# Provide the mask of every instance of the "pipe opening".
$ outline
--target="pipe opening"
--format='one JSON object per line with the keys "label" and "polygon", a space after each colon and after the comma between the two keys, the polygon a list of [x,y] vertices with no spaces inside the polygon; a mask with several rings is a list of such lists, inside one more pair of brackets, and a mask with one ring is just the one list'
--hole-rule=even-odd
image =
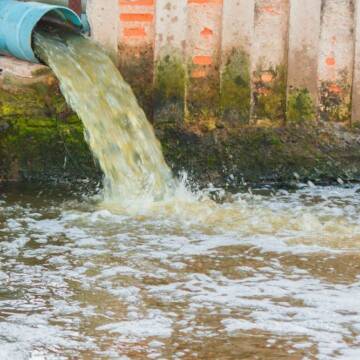
{"label": "pipe opening", "polygon": [[65,16],[63,9],[55,9],[45,14],[38,22],[34,28],[32,32],[31,37],[32,48],[35,56],[39,63],[47,65],[41,58],[38,54],[36,50],[34,37],[36,32],[44,32],[49,33],[55,36],[58,34],[70,33],[74,34],[81,34],[82,27],[76,25]]}
{"label": "pipe opening", "polygon": [[[73,11],[69,8],[61,6],[32,2],[25,2],[13,0],[4,1],[0,0],[0,52],[14,56],[20,59],[32,62],[39,62],[38,58],[34,53],[34,35],[35,31],[52,31],[55,29],[58,33],[64,31],[81,32],[83,27],[80,17]],[[7,29],[12,29],[12,31],[7,31]]]}
{"label": "pipe opening", "polygon": [[48,30],[50,31],[55,30],[60,31],[58,30],[63,30],[72,31],[77,33],[81,33],[81,27],[76,25],[66,17],[63,10],[57,9],[50,11],[43,16],[35,26],[34,31],[41,29],[42,30]]}
{"label": "pipe opening", "polygon": [[[81,30],[81,26],[76,26],[75,23],[68,19],[63,9],[56,9],[50,11],[43,16],[38,22],[34,28],[32,32],[31,37],[32,49],[35,49],[34,44],[34,35],[36,31],[44,31],[48,33],[52,33],[55,35],[60,32],[61,33],[68,32],[80,34]],[[34,55],[39,62],[46,65],[42,59],[38,55],[34,50]]]}

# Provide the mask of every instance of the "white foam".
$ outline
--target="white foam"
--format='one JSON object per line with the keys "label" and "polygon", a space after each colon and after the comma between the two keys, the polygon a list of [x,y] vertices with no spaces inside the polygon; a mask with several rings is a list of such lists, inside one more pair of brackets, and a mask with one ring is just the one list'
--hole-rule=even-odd
{"label": "white foam", "polygon": [[173,321],[167,317],[162,314],[161,312],[156,310],[149,313],[148,318],[129,321],[123,321],[100,326],[98,330],[108,331],[112,333],[117,333],[125,336],[132,337],[141,338],[154,337],[167,338],[171,336],[172,332],[172,327]]}

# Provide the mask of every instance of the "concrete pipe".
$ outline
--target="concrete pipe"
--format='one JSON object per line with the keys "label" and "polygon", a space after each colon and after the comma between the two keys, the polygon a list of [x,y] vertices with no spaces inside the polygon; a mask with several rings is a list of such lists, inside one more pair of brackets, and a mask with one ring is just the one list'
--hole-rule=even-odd
{"label": "concrete pipe", "polygon": [[24,2],[13,0],[0,0],[0,53],[8,54],[23,60],[37,63],[39,62],[34,53],[32,47],[32,38],[33,32],[39,22],[45,18],[53,20],[55,23],[70,24],[81,31],[82,23],[80,17],[72,10],[66,7],[35,2]]}

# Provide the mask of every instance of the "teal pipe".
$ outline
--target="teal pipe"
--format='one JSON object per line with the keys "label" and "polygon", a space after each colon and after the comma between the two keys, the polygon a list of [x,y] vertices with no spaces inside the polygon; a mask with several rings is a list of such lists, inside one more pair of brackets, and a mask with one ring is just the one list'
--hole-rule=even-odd
{"label": "teal pipe", "polygon": [[45,17],[52,18],[57,21],[66,24],[71,24],[80,30],[82,27],[81,18],[73,11],[66,7],[33,2],[22,2],[14,0],[0,0],[0,53],[8,54],[21,59],[36,63],[39,62],[34,53],[32,47],[32,37],[34,29],[40,20]]}

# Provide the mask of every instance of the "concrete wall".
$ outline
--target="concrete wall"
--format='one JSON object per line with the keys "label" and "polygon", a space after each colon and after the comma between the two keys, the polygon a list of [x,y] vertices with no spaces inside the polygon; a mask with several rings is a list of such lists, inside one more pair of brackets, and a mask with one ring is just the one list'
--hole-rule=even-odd
{"label": "concrete wall", "polygon": [[[106,48],[134,90],[146,112],[155,122],[168,121],[209,129],[219,126],[257,125],[277,126],[285,123],[320,119],[346,124],[358,124],[360,120],[360,0],[94,0],[88,0],[87,10],[93,39]],[[80,1],[71,1],[75,9]]]}

